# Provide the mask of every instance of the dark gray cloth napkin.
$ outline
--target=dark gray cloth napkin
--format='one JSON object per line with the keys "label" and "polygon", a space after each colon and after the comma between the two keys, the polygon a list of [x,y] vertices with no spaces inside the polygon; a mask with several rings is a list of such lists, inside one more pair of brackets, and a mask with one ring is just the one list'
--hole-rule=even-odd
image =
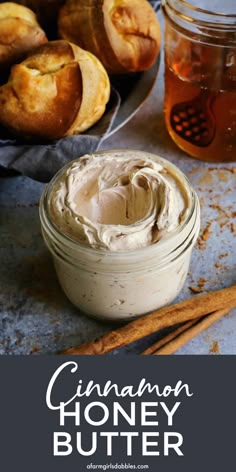
{"label": "dark gray cloth napkin", "polygon": [[157,12],[160,8],[161,0],[149,0],[149,2],[152,6],[155,11]]}

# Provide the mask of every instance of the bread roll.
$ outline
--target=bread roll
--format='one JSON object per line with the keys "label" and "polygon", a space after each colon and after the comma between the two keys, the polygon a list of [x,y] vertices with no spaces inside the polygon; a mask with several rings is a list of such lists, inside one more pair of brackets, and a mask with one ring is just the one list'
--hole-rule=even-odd
{"label": "bread roll", "polygon": [[58,29],[59,35],[63,38],[73,42],[95,54],[101,61],[106,69],[110,73],[122,73],[142,71],[148,69],[154,62],[160,49],[161,37],[159,22],[153,9],[147,0],[67,0],[59,12],[58,25]]}
{"label": "bread roll", "polygon": [[104,68],[98,59],[90,53],[66,41],[61,40],[50,42],[36,49],[34,53],[21,63],[12,67],[8,83],[0,87],[0,122],[14,133],[26,138],[37,138],[54,139],[69,135],[80,133],[93,125],[103,115],[110,92],[110,84],[108,76]]}
{"label": "bread roll", "polygon": [[12,64],[21,60],[35,47],[47,42],[47,38],[44,32],[39,25],[37,21],[36,16],[30,9],[12,2],[0,3],[0,69],[4,69],[8,67]]}

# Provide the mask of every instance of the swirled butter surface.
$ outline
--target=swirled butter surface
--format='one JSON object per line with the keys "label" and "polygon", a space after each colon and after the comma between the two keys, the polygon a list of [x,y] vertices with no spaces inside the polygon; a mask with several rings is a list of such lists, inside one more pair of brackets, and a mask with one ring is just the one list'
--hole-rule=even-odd
{"label": "swirled butter surface", "polygon": [[189,197],[179,176],[159,162],[157,157],[155,161],[142,153],[142,158],[134,152],[126,152],[118,151],[110,154],[106,152],[98,155],[86,155],[71,164],[56,182],[51,192],[49,207],[52,220],[59,230],[74,240],[93,248],[115,251],[122,251],[133,250],[154,244],[176,230],[185,221],[189,207]]}

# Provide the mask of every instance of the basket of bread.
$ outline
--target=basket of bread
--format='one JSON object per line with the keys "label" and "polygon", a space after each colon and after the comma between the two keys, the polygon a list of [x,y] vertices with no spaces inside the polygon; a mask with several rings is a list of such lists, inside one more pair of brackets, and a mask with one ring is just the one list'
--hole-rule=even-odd
{"label": "basket of bread", "polygon": [[160,2],[150,2],[143,0],[23,0],[16,2],[0,2],[0,167],[7,169],[11,169],[41,181],[48,181],[66,162],[87,152],[95,151],[109,131],[116,116],[122,99],[118,83],[125,87],[125,81],[151,68],[159,56],[161,40],[160,26],[154,7]]}

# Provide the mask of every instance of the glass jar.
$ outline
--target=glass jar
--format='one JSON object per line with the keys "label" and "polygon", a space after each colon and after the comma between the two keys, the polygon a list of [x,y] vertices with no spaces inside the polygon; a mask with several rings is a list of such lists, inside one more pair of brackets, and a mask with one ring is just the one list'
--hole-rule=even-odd
{"label": "glass jar", "polygon": [[165,20],[165,102],[164,106],[166,123],[169,134],[178,146],[190,155],[206,161],[223,162],[236,160],[236,5],[235,0],[214,0],[210,2],[205,0],[191,0],[187,2],[183,0],[162,0],[162,9]]}
{"label": "glass jar", "polygon": [[[88,315],[105,320],[129,320],[159,308],[171,302],[179,293],[186,279],[193,247],[199,233],[200,221],[200,213],[198,197],[188,180],[180,170],[172,164],[164,159],[141,151],[134,152],[141,159],[145,156],[158,162],[177,177],[188,197],[189,205],[187,217],[179,226],[179,227],[157,243],[141,249],[121,252],[95,249],[80,243],[60,231],[58,227],[54,224],[50,215],[50,196],[54,186],[72,163],[71,162],[58,172],[46,188],[42,196],[40,204],[40,216],[43,236],[47,246],[53,257],[58,279],[63,290],[72,303]],[[95,153],[95,155],[116,152],[111,150]],[[122,150],[126,155],[130,151]]]}

